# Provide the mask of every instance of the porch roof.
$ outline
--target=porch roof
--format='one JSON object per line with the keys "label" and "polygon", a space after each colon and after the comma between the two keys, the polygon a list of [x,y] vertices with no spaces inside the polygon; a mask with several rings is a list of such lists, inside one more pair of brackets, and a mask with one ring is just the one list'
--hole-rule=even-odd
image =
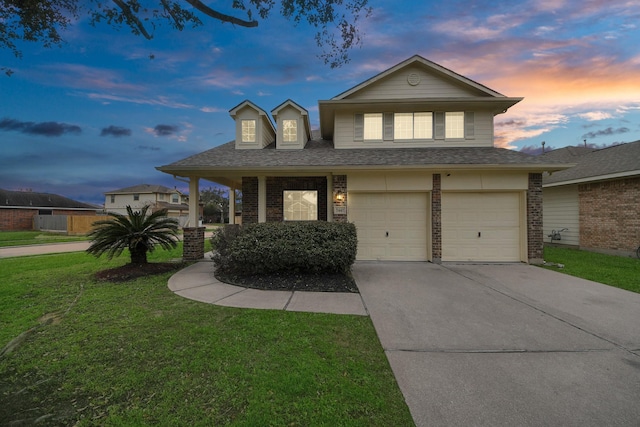
{"label": "porch roof", "polygon": [[566,169],[572,165],[546,159],[511,150],[492,147],[467,147],[389,148],[335,149],[331,141],[319,140],[311,140],[303,150],[290,150],[276,149],[274,143],[262,149],[248,150],[236,150],[233,141],[167,165],[156,167],[160,171],[178,176],[193,177],[200,177],[224,183],[212,177],[227,176],[236,182],[239,172],[245,175],[249,173],[300,172],[336,173],[360,169],[441,169],[481,169],[528,170],[532,172],[554,171]]}

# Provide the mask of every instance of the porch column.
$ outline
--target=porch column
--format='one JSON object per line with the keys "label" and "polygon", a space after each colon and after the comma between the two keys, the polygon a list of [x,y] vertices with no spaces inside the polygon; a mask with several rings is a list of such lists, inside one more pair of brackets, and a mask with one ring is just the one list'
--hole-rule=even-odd
{"label": "porch column", "polygon": [[196,177],[190,177],[189,186],[189,227],[183,227],[183,259],[187,261],[196,261],[204,258],[204,235],[205,227],[199,227],[199,179]]}
{"label": "porch column", "polygon": [[258,179],[258,223],[262,223],[266,222],[266,211],[267,211],[266,207],[267,199],[266,194],[267,196],[266,185],[266,176],[259,176]]}
{"label": "porch column", "polygon": [[191,177],[189,183],[189,221],[188,223],[190,227],[199,227],[199,179],[195,177]]}
{"label": "porch column", "polygon": [[228,198],[229,202],[229,223],[230,225],[235,224],[235,188],[231,187],[229,187],[229,194]]}

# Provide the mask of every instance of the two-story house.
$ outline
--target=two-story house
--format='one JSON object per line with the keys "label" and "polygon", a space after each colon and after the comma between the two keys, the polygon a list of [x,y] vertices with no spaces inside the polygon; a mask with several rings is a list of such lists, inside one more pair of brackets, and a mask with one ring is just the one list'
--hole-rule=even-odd
{"label": "two-story house", "polygon": [[187,225],[189,208],[188,201],[188,196],[173,187],[173,189],[160,185],[142,184],[110,191],[105,193],[105,202],[104,206],[106,211],[127,215],[126,207],[131,206],[133,210],[138,210],[145,206],[151,206],[151,212],[162,209],[168,209],[168,217],[178,218],[182,225]]}
{"label": "two-story house", "polygon": [[[229,111],[236,124],[236,140],[157,169],[190,180],[190,192],[198,191],[199,179],[205,179],[243,191],[242,223],[311,220],[355,222],[358,234],[358,260],[373,260],[537,262],[542,261],[542,172],[565,169],[564,165],[514,151],[494,147],[494,117],[505,112],[522,99],[508,97],[419,56],[414,56],[330,99],[319,101],[320,139],[312,139],[308,111],[288,99],[269,113],[247,100]],[[196,250],[202,237],[198,230],[185,233],[185,256],[201,256]],[[186,246],[191,239],[195,247]]]}

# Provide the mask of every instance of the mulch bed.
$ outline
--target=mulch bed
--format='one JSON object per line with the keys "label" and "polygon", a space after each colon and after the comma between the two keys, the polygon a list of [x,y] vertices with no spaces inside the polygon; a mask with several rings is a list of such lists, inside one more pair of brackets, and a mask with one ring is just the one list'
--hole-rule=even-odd
{"label": "mulch bed", "polygon": [[100,271],[95,274],[96,279],[100,281],[105,281],[117,283],[132,280],[142,277],[176,271],[184,268],[189,264],[182,262],[164,262],[160,263],[134,264],[127,264],[120,267]]}
{"label": "mulch bed", "polygon": [[240,275],[220,272],[216,271],[215,275],[221,282],[244,287],[263,290],[308,291],[321,292],[343,292],[358,293],[359,291],[355,282],[351,276],[339,273],[307,273],[303,272],[293,273],[278,273],[255,275]]}
{"label": "mulch bed", "polygon": [[[243,287],[264,290],[306,291],[323,292],[340,292],[359,293],[356,283],[350,275],[339,273],[308,273],[304,272],[292,273],[277,273],[257,275],[241,275],[216,271],[214,276],[222,282]],[[188,263],[180,262],[162,262],[164,263],[129,264],[95,273],[95,278],[100,281],[119,283],[128,281],[143,277],[177,271],[188,266]]]}

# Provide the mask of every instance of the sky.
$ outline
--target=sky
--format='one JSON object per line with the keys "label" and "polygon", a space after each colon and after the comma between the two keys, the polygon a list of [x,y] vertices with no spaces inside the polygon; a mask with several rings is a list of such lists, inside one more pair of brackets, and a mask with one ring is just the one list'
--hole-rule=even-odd
{"label": "sky", "polygon": [[[319,128],[318,101],[333,97],[412,56],[417,54],[510,97],[524,97],[523,101],[495,118],[495,146],[537,154],[544,140],[547,150],[585,143],[599,147],[640,140],[640,3],[636,0],[539,0],[508,2],[460,0],[439,1],[369,0],[371,15],[359,21],[363,44],[350,52],[350,63],[333,69],[323,63],[314,39],[315,29],[303,23],[296,25],[279,16],[277,9],[254,29],[223,24],[201,15],[204,26],[179,32],[166,27],[156,28],[152,41],[103,24],[91,27],[84,16],[61,34],[66,42],[60,47],[45,48],[35,44],[19,44],[24,56],[17,59],[9,50],[0,50],[0,67],[10,67],[14,74],[0,77],[0,189],[55,193],[86,203],[104,204],[104,192],[143,183],[164,185],[188,191],[188,185],[154,169],[233,140],[234,122],[227,112],[247,98],[268,112],[290,97],[309,111],[312,128]],[[208,5],[228,11],[231,0],[205,1]],[[201,189],[215,184],[202,180]]]}

